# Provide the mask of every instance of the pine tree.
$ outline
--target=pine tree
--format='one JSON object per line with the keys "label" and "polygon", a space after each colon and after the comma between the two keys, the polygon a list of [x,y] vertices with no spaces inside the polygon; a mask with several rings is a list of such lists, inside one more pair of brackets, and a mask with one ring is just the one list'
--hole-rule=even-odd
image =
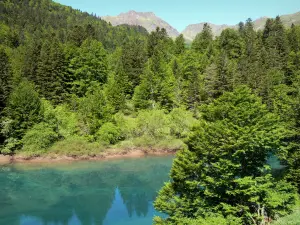
{"label": "pine tree", "polygon": [[128,78],[123,68],[122,62],[120,60],[117,64],[117,67],[115,71],[111,73],[108,79],[107,85],[105,88],[105,92],[107,99],[109,103],[113,108],[116,113],[120,110],[125,109],[126,101],[126,92],[128,85]]}
{"label": "pine tree", "polygon": [[288,44],[286,32],[281,20],[279,16],[277,16],[275,20],[273,19],[268,19],[265,26],[263,34],[263,39],[268,55],[267,59],[268,59],[267,65],[269,69],[270,68],[286,69],[287,64],[288,48]]}
{"label": "pine tree", "polygon": [[63,101],[65,91],[63,82],[65,75],[67,71],[67,65],[63,49],[56,38],[51,41],[46,40],[43,44],[41,51],[36,75],[35,82],[42,96],[49,100],[51,100],[55,103],[59,103]]}
{"label": "pine tree", "polygon": [[68,35],[68,40],[75,44],[77,47],[81,46],[84,41],[87,37],[86,33],[87,30],[89,33],[91,27],[87,27],[85,32],[84,27],[80,26],[76,25],[77,26],[72,27],[69,32]]}
{"label": "pine tree", "polygon": [[7,103],[7,99],[8,99],[11,89],[11,79],[12,81],[11,69],[8,56],[5,51],[5,49],[0,46],[0,116],[2,112],[2,111],[5,107]]}
{"label": "pine tree", "polygon": [[227,91],[231,91],[234,87],[238,85],[239,83],[238,75],[236,71],[237,69],[237,65],[235,61],[236,60],[230,60],[225,51],[221,51],[215,58],[213,64],[212,64],[208,67],[206,69],[204,73],[205,85],[206,92],[209,92],[208,96],[215,98],[219,97],[221,95],[225,92]]}
{"label": "pine tree", "polygon": [[296,27],[293,23],[291,27],[291,28],[288,33],[288,38],[289,44],[291,51],[294,51],[295,53],[299,51],[300,51],[300,31],[299,27]]}
{"label": "pine tree", "polygon": [[36,76],[39,58],[42,45],[42,40],[40,31],[36,31],[32,36],[27,38],[25,44],[25,48],[26,50],[24,54],[24,61],[22,69],[22,76],[26,78],[32,82],[36,82]]}
{"label": "pine tree", "polygon": [[211,47],[213,40],[213,36],[211,28],[206,22],[203,27],[203,28],[202,32],[197,35],[194,40],[192,44],[192,49],[203,54]]}
{"label": "pine tree", "polygon": [[253,23],[251,19],[248,19],[245,24],[242,31],[241,35],[243,39],[245,46],[245,51],[241,58],[241,59],[238,64],[239,68],[239,73],[238,77],[239,81],[238,80],[239,84],[246,84],[252,88],[256,88],[255,82],[257,81],[258,77],[258,72],[259,68],[262,68],[262,64],[261,66],[262,61],[260,58],[260,54],[262,46],[261,44],[260,46],[260,41],[258,36],[254,29],[254,27]]}
{"label": "pine tree", "polygon": [[176,87],[174,74],[172,72],[171,68],[168,67],[163,56],[164,53],[156,49],[155,54],[149,59],[143,72],[142,77],[141,84],[135,88],[135,92],[133,98],[136,109],[141,109],[161,107],[171,110],[176,103],[175,93]]}
{"label": "pine tree", "polygon": [[201,61],[202,58],[205,57],[194,51],[187,51],[184,55],[182,61],[182,72],[181,70],[182,75],[181,84],[181,93],[183,102],[189,110],[190,109],[195,109],[205,100],[204,93],[204,78],[202,74]]}
{"label": "pine tree", "polygon": [[233,29],[228,28],[223,31],[222,32],[219,38],[219,48],[225,52],[229,58],[230,59],[238,59],[243,55],[244,51],[244,44],[240,34],[239,33],[239,32]]}
{"label": "pine tree", "polygon": [[132,97],[135,87],[140,84],[141,79],[140,75],[142,74],[144,67],[145,62],[146,64],[147,58],[147,53],[145,49],[145,41],[138,38],[135,38],[127,40],[122,47],[122,54],[121,58],[123,66],[123,68],[128,78],[129,86],[129,93]]}
{"label": "pine tree", "polygon": [[175,43],[175,49],[174,51],[176,55],[179,55],[185,52],[185,40],[183,35],[181,33],[177,38],[176,36]]}
{"label": "pine tree", "polygon": [[148,56],[149,58],[153,56],[155,53],[156,49],[159,44],[161,49],[159,50],[161,51],[166,49],[162,48],[161,47],[164,46],[165,46],[168,40],[168,35],[165,29],[164,28],[160,29],[158,26],[155,31],[151,32],[151,33],[148,38],[147,45],[147,50]]}

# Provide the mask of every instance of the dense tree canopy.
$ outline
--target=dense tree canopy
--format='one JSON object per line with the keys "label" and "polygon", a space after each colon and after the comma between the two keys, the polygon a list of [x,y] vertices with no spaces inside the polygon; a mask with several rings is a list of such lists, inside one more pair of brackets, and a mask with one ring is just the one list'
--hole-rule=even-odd
{"label": "dense tree canopy", "polygon": [[[272,219],[284,215],[291,210],[296,201],[296,189],[290,184],[283,181],[277,183],[267,169],[267,158],[270,153],[280,149],[280,140],[284,135],[284,130],[277,116],[268,112],[267,108],[257,96],[253,95],[247,87],[242,86],[232,92],[226,93],[212,103],[201,108],[203,120],[193,132],[187,141],[188,149],[180,152],[174,162],[171,172],[172,181],[166,184],[160,192],[155,204],[156,208],[171,216],[167,219],[175,223],[184,217],[193,218],[210,216],[210,214],[220,214],[226,217],[234,217],[243,219],[244,224],[261,224],[262,221]],[[284,196],[281,200],[279,196]]]}
{"label": "dense tree canopy", "polygon": [[[109,146],[124,149],[140,148],[177,150],[182,149],[175,160],[171,175],[172,180],[162,190],[156,202],[157,209],[170,215],[168,220],[157,219],[156,223],[203,224],[204,220],[226,224],[229,220],[236,224],[259,224],[291,212],[296,197],[294,187],[300,192],[300,88],[300,26],[284,27],[280,17],[268,19],[263,29],[256,31],[251,19],[239,24],[238,29],[226,29],[217,37],[213,36],[211,27],[207,23],[189,46],[181,35],[174,40],[168,36],[166,29],[158,28],[149,34],[143,27],[124,25],[114,27],[100,18],[59,4],[49,0],[0,0],[0,154],[26,154],[35,156],[41,154],[60,154],[94,156]],[[266,162],[269,154],[275,155],[285,167],[282,174],[272,177]],[[187,142],[182,141],[188,137]]]}

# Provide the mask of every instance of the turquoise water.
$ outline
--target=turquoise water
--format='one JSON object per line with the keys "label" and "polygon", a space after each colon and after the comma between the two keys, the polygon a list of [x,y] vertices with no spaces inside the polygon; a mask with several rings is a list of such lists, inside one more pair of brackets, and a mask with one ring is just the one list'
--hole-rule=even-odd
{"label": "turquoise water", "polygon": [[139,224],[148,225],[152,224],[153,215],[161,215],[153,209],[152,205],[158,190],[162,187],[163,183],[169,179],[168,176],[171,166],[173,157],[168,156],[166,157],[149,157],[137,159],[128,159],[112,161],[90,162],[79,162],[68,164],[30,165],[20,165],[0,166],[0,225],[97,225],[135,225]]}

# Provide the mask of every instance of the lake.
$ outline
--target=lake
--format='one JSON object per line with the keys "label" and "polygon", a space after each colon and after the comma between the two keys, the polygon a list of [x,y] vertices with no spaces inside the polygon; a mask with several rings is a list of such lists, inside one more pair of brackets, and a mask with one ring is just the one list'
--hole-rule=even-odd
{"label": "lake", "polygon": [[[151,225],[154,216],[159,215],[164,216],[154,210],[153,203],[157,195],[157,191],[163,186],[164,182],[169,180],[168,176],[174,156],[165,156],[161,157],[149,157],[134,159],[127,159],[108,161],[96,161],[84,162],[38,164],[15,164],[7,166],[0,166],[0,225],[141,225]],[[282,168],[277,158],[272,155],[268,160],[273,169],[273,173],[278,173]]]}
{"label": "lake", "polygon": [[95,225],[135,225],[139,224],[148,225],[152,224],[153,217],[160,214],[153,209],[153,202],[157,195],[157,191],[163,186],[164,182],[169,180],[168,175],[172,164],[173,156],[166,156],[162,157],[149,157],[134,159],[128,159],[109,161],[66,163],[64,164],[45,164],[41,165],[33,164],[17,164],[6,166],[0,166],[0,225]]}

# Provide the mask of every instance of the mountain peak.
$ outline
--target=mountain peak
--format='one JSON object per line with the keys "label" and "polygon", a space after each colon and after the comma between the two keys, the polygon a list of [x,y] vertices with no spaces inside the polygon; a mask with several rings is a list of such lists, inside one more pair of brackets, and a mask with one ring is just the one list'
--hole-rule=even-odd
{"label": "mountain peak", "polygon": [[157,28],[155,27],[165,28],[170,37],[174,38],[178,36],[179,32],[169,24],[168,23],[157,16],[152,12],[138,12],[134,10],[130,10],[130,11],[123,13],[122,13],[117,16],[106,16],[101,18],[103,19],[115,26],[124,24],[133,25],[137,25],[142,26],[147,29],[148,32],[152,32]]}

